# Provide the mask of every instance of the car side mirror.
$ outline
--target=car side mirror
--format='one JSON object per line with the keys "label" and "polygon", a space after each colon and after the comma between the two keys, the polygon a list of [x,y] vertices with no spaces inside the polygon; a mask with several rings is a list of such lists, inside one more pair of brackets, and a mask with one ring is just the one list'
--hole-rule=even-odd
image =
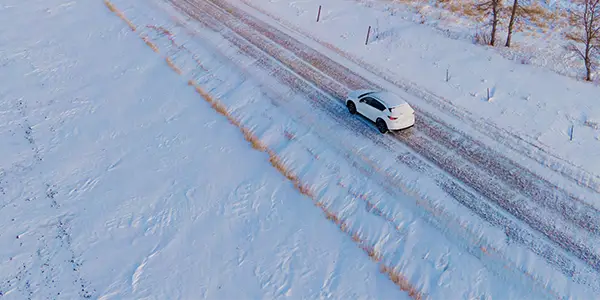
{"label": "car side mirror", "polygon": [[364,99],[360,99],[359,101],[360,103],[364,103],[366,101]]}

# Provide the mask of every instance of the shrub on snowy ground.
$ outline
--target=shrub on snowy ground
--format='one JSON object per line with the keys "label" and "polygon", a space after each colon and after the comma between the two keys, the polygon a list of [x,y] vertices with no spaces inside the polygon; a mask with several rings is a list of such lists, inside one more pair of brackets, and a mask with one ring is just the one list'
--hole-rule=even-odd
{"label": "shrub on snowy ground", "polygon": [[600,130],[600,121],[593,119],[589,119],[589,118],[585,120],[584,125],[591,128],[596,130]]}
{"label": "shrub on snowy ground", "polygon": [[477,44],[486,45],[491,45],[491,42],[490,35],[487,34],[483,28],[478,28],[473,36],[473,42]]}

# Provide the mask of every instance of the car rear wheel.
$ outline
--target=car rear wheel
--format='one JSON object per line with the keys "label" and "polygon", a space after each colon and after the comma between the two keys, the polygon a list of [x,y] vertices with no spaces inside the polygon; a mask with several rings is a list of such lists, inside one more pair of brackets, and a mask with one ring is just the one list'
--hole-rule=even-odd
{"label": "car rear wheel", "polygon": [[376,122],[376,126],[380,132],[380,133],[385,134],[388,130],[387,123],[386,125],[385,121],[379,118]]}
{"label": "car rear wheel", "polygon": [[352,101],[348,101],[347,104],[348,111],[353,115],[357,113],[356,107],[354,103]]}

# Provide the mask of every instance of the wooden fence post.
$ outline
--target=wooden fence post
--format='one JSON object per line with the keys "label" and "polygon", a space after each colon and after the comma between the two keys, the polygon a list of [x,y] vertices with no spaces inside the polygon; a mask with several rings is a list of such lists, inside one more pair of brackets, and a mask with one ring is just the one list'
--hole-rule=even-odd
{"label": "wooden fence post", "polygon": [[318,13],[316,22],[319,22],[320,18],[321,10],[321,5],[319,5]]}
{"label": "wooden fence post", "polygon": [[570,141],[574,140],[573,139],[574,129],[574,125],[572,125],[571,128],[570,137]]}

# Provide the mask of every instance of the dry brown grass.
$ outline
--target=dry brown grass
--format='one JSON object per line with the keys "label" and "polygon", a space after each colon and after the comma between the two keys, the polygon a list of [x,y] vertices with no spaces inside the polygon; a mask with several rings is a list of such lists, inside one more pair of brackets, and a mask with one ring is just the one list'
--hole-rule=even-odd
{"label": "dry brown grass", "polygon": [[483,253],[487,255],[489,255],[489,254],[486,247],[484,246],[480,246],[480,248],[482,252]]}
{"label": "dry brown grass", "polygon": [[359,233],[353,233],[352,236],[353,241],[357,243],[360,243],[362,240],[358,234]]}
{"label": "dry brown grass", "polygon": [[108,9],[114,13],[120,18],[124,21],[125,21],[132,31],[136,31],[137,29],[135,25],[125,16],[123,12],[122,12],[113,5],[110,1],[106,0],[104,0],[104,2]]}
{"label": "dry brown grass", "polygon": [[147,45],[151,48],[154,52],[159,53],[159,50],[157,46],[148,39],[148,37],[144,37],[142,38],[146,44]]}
{"label": "dry brown grass", "polygon": [[337,225],[341,224],[340,223],[340,219],[334,214],[327,211],[325,213],[328,220],[332,221],[333,222]]}
{"label": "dry brown grass", "polygon": [[382,257],[381,256],[373,247],[368,246],[364,246],[363,249],[373,261],[378,262],[380,262]]}
{"label": "dry brown grass", "polygon": [[293,183],[295,188],[301,192],[302,192],[300,188],[301,184],[300,184],[298,179],[296,176],[283,162],[273,151],[269,150],[266,151],[269,155],[269,160],[272,166],[288,179],[290,181]]}
{"label": "dry brown grass", "polygon": [[479,11],[478,12],[474,5],[467,5],[461,4],[461,13],[468,17],[473,18],[481,19],[481,15]]}
{"label": "dry brown grass", "polygon": [[203,90],[192,80],[188,80],[188,85],[189,85],[195,88],[195,91],[201,95],[203,99],[204,99],[209,102],[207,98],[206,98],[204,94],[205,94]]}
{"label": "dry brown grass", "polygon": [[[213,101],[211,102],[210,103],[212,108],[219,113],[227,117],[232,124],[236,125],[238,124],[230,115],[228,110],[226,106],[221,103],[217,101]],[[246,134],[243,135],[246,136]]]}
{"label": "dry brown grass", "polygon": [[240,129],[244,137],[251,145],[254,149],[269,153],[271,164],[281,173],[291,180],[298,181],[295,177],[272,151],[266,149],[267,148],[253,132],[247,128],[241,126],[240,122],[230,115],[227,107],[211,96],[207,93],[192,80],[188,80],[188,85],[193,86],[198,94],[200,94],[211,106],[214,110],[228,119],[228,121]]}
{"label": "dry brown grass", "polygon": [[[104,0],[104,2],[107,7],[110,11],[114,13],[125,22],[129,26],[132,31],[136,31],[137,27],[127,18],[123,12],[119,10],[116,6],[109,1],[108,0]],[[160,52],[158,47],[146,36],[141,36],[140,34],[140,37],[146,44],[148,46],[155,52],[158,53]],[[181,74],[181,70],[179,70],[167,57],[167,62],[174,70],[180,74]]]}
{"label": "dry brown grass", "polygon": [[463,11],[464,6],[459,3],[456,3],[452,2],[448,4],[443,6],[441,6],[445,8],[449,11],[455,14],[462,13]]}
{"label": "dry brown grass", "polygon": [[245,139],[250,143],[253,148],[257,150],[263,151],[267,148],[266,147],[257,137],[257,136],[253,134],[250,130],[244,127],[240,127]]}
{"label": "dry brown grass", "polygon": [[309,196],[312,198],[314,198],[312,191],[308,185],[304,185],[299,182],[298,181],[298,185],[296,187],[300,192],[301,193]]}
{"label": "dry brown grass", "polygon": [[402,290],[408,293],[410,297],[416,300],[421,300],[422,296],[420,292],[415,289],[408,281],[405,277],[395,270],[394,269],[382,264],[380,268],[380,271],[388,276],[392,282],[394,282]]}
{"label": "dry brown grass", "polygon": [[182,73],[181,69],[178,68],[169,57],[166,57],[165,59],[170,68],[180,75],[182,74]]}
{"label": "dry brown grass", "polygon": [[145,27],[153,29],[160,33],[164,34],[170,37],[174,36],[173,33],[164,27],[162,26],[148,25]]}
{"label": "dry brown grass", "polygon": [[348,225],[344,222],[342,221],[340,225],[340,229],[345,233],[348,233]]}

